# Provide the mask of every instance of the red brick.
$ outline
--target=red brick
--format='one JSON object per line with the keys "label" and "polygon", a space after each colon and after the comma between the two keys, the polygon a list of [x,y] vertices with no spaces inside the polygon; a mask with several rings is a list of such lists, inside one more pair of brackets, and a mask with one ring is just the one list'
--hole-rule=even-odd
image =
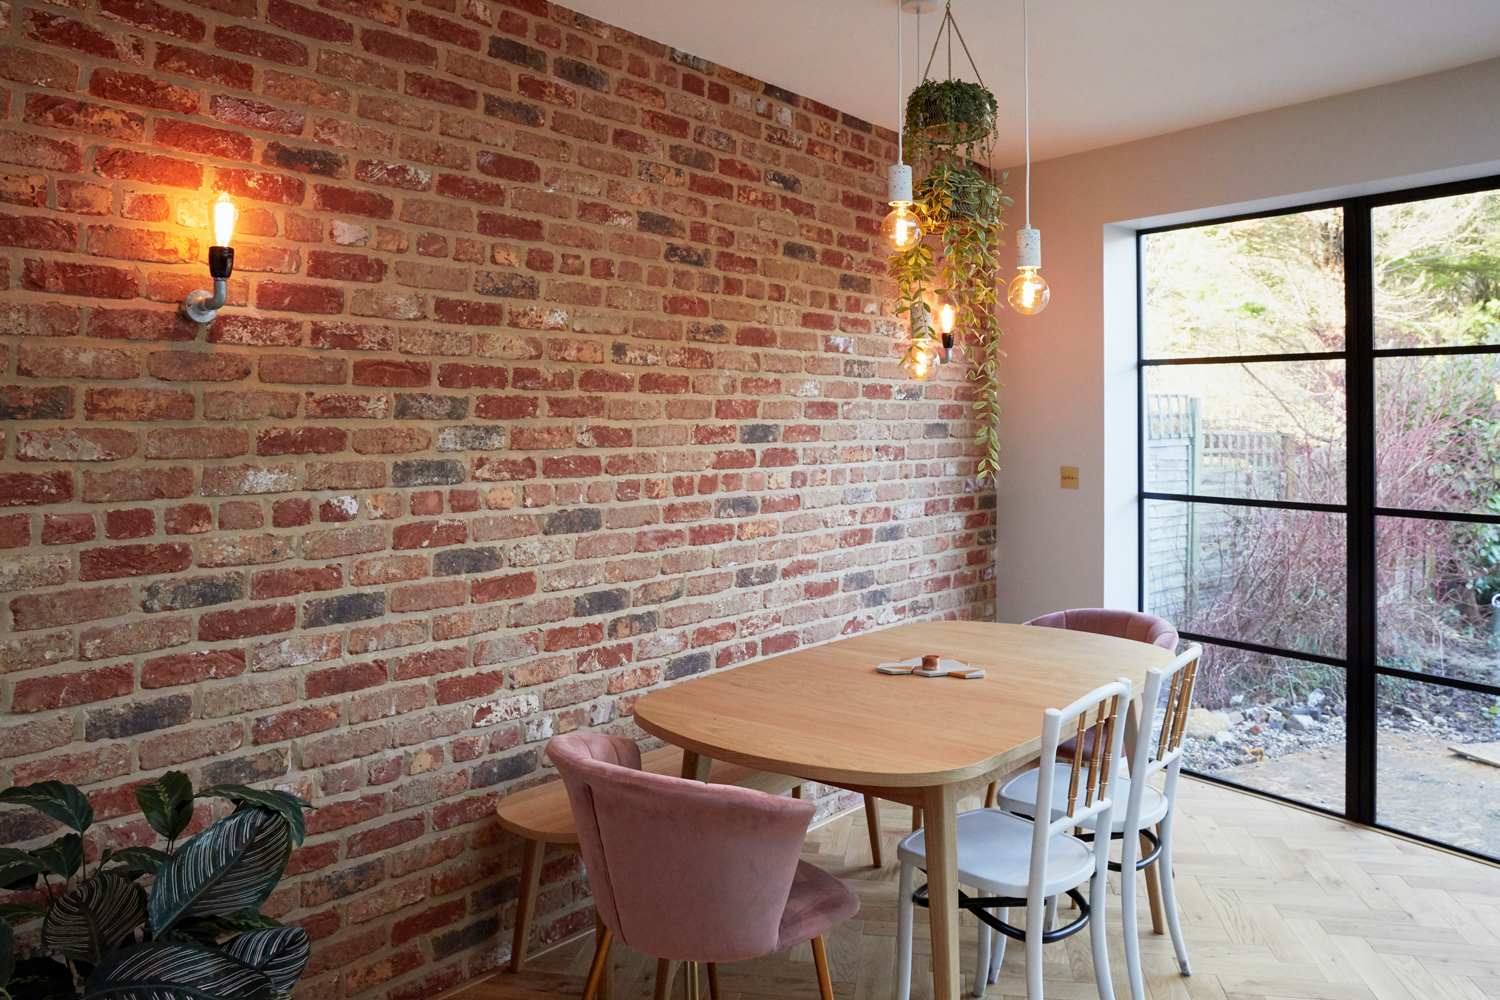
{"label": "red brick", "polygon": [[206,680],[237,676],[243,673],[245,668],[245,655],[242,649],[221,649],[147,659],[142,670],[141,688],[149,689],[197,683]]}
{"label": "red brick", "polygon": [[87,582],[122,577],[178,572],[188,567],[192,560],[192,550],[188,545],[176,543],[153,545],[119,546],[86,550],[80,553],[80,580]]}
{"label": "red brick", "polygon": [[296,626],[296,610],[294,604],[265,605],[243,610],[229,610],[206,613],[199,619],[198,636],[200,641],[216,641],[241,638],[290,630]]}
{"label": "red brick", "polygon": [[478,106],[479,96],[477,91],[453,82],[414,72],[406,72],[404,93],[413,98],[445,104],[473,111]]}
{"label": "red brick", "polygon": [[267,19],[270,24],[294,33],[328,42],[348,43],[353,41],[353,27],[342,19],[282,0],[270,0],[267,10]]}
{"label": "red brick", "polygon": [[306,66],[308,59],[308,50],[302,43],[276,35],[240,25],[223,25],[214,30],[214,43],[219,49],[290,66]]}
{"label": "red brick", "polygon": [[353,370],[353,385],[400,387],[415,387],[431,385],[431,364],[423,362],[402,362],[378,360],[355,360]]}
{"label": "red brick", "polygon": [[196,237],[179,235],[146,229],[134,229],[112,226],[90,226],[88,230],[89,252],[94,255],[125,259],[171,263],[195,263],[199,261],[199,245]]}
{"label": "red brick", "polygon": [[152,0],[101,0],[100,9],[103,16],[122,21],[147,30],[193,42],[202,41],[205,36],[205,27],[202,20],[190,14],[172,9]]}
{"label": "red brick", "polygon": [[135,298],[139,290],[139,282],[135,271],[99,265],[91,265],[54,260],[26,259],[23,264],[22,287],[30,290],[61,294],[124,299]]}
{"label": "red brick", "polygon": [[75,223],[35,216],[20,217],[0,214],[0,245],[61,252],[73,252],[78,248],[78,229]]}
{"label": "red brick", "polygon": [[388,197],[375,193],[315,184],[313,206],[314,210],[336,213],[342,215],[354,215],[378,219],[391,219],[394,205]]}
{"label": "red brick", "polygon": [[147,432],[146,455],[147,459],[210,459],[238,457],[249,451],[248,431],[240,428],[193,427],[169,430],[155,430]]}
{"label": "red brick", "polygon": [[298,427],[294,428],[266,428],[257,433],[256,454],[263,456],[273,456],[289,454],[324,454],[343,451],[348,435],[341,429],[329,427]]}
{"label": "red brick", "polygon": [[384,280],[387,268],[386,262],[381,258],[359,254],[322,251],[309,251],[307,259],[306,276],[314,278],[326,278],[340,280],[376,283]]}
{"label": "red brick", "polygon": [[407,549],[436,547],[457,544],[467,541],[467,523],[461,520],[445,520],[407,523],[397,526],[393,535],[392,549]]}
{"label": "red brick", "polygon": [[212,521],[210,509],[206,504],[189,504],[168,508],[164,515],[164,532],[169,535],[204,533],[212,529]]}
{"label": "red brick", "polygon": [[80,672],[17,680],[12,697],[11,711],[17,713],[29,713],[94,702],[130,694],[134,689],[133,668],[128,664]]}
{"label": "red brick", "polygon": [[0,548],[14,548],[23,547],[29,544],[31,539],[30,516],[25,514],[17,514],[0,517]]}
{"label": "red brick", "polygon": [[256,306],[263,309],[319,314],[330,314],[343,312],[345,302],[344,291],[340,288],[275,281],[263,281],[257,285]]}
{"label": "red brick", "polygon": [[361,44],[364,49],[372,54],[404,63],[431,68],[436,68],[438,50],[432,46],[400,34],[372,29],[364,29],[361,34]]}
{"label": "red brick", "polygon": [[148,508],[106,511],[105,520],[105,537],[111,539],[129,539],[151,536],[155,531],[155,518],[154,511]]}
{"label": "red brick", "polygon": [[89,514],[49,514],[44,518],[41,538],[44,545],[63,545],[92,540],[96,531],[93,516]]}
{"label": "red brick", "polygon": [[253,141],[248,135],[207,126],[195,122],[158,118],[155,124],[152,140],[154,145],[221,158],[249,162],[253,155]]}
{"label": "red brick", "polygon": [[2,46],[0,50],[0,78],[14,80],[30,85],[68,91],[76,89],[79,70],[78,65],[70,60],[42,51],[30,46]]}
{"label": "red brick", "polygon": [[196,90],[140,74],[101,68],[90,74],[89,93],[100,99],[183,114],[196,114],[199,109],[199,98]]}
{"label": "red brick", "polygon": [[89,420],[191,420],[194,415],[194,401],[191,393],[165,390],[116,388],[88,388],[85,395],[85,411]]}
{"label": "red brick", "polygon": [[299,178],[244,169],[217,168],[214,173],[213,188],[234,197],[294,206],[303,203],[306,189],[305,182]]}
{"label": "red brick", "polygon": [[220,351],[209,353],[182,351],[153,351],[147,357],[147,369],[151,375],[159,380],[192,382],[199,381],[219,382],[241,380],[250,376],[251,363],[249,354]]}

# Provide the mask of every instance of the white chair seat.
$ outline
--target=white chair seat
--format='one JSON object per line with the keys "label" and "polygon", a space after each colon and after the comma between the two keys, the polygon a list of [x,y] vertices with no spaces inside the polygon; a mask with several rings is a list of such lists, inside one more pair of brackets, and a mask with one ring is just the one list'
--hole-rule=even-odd
{"label": "white chair seat", "polygon": [[[982,891],[1010,897],[1025,897],[1032,865],[1033,825],[1030,821],[998,809],[981,809],[958,814],[956,823],[958,882]],[[1088,881],[1095,871],[1092,847],[1072,835],[1062,834],[1048,844],[1047,875],[1043,895],[1052,896],[1077,887]],[[924,830],[919,830],[906,837],[898,846],[898,856],[920,868],[925,868]]]}
{"label": "white chair seat", "polygon": [[[1036,808],[1038,769],[1032,769],[1008,781],[998,794],[998,804],[1001,809],[1025,815],[1029,814]],[[1144,827],[1153,826],[1165,816],[1169,808],[1167,796],[1148,783],[1142,794],[1140,825]],[[1055,768],[1053,799],[1053,820],[1062,817],[1066,811],[1071,765],[1058,763]],[[1122,803],[1128,801],[1131,789],[1130,780],[1122,775],[1117,777],[1117,800]],[[1124,810],[1116,808],[1113,812],[1112,833],[1122,833],[1126,820]],[[1079,825],[1084,829],[1093,829],[1095,819],[1091,818]]]}

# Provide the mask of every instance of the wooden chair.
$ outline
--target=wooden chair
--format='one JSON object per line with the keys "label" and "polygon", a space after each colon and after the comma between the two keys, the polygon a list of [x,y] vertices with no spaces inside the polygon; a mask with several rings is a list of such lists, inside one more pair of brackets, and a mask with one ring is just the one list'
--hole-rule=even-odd
{"label": "wooden chair", "polygon": [[[1123,678],[1098,688],[1063,709],[1047,709],[1043,718],[1041,760],[1053,761],[1064,732],[1081,734],[1096,725],[1101,735],[1086,754],[1081,740],[1076,741],[1070,765],[1041,768],[1032,809],[1036,821],[997,809],[977,809],[957,815],[957,884],[978,890],[982,895],[973,898],[960,892],[960,905],[980,921],[973,995],[983,997],[988,983],[998,979],[1005,935],[1025,943],[1028,1000],[1043,1000],[1042,946],[1089,928],[1096,983],[1101,1000],[1113,1000],[1103,921],[1108,888],[1109,838],[1089,843],[1068,831],[1094,824],[1108,830],[1118,797],[1117,778],[1124,728],[1117,724],[1120,709],[1130,700],[1131,682]],[[927,905],[926,886],[914,891],[914,870],[926,867],[924,830],[909,835],[898,847],[899,866],[896,1000],[910,1000],[914,906]],[[1067,894],[1079,908],[1079,917],[1062,928],[1052,929],[1058,895]],[[1006,923],[1013,906],[1026,906],[1025,929]],[[1087,899],[1077,890],[1086,883],[1090,887]],[[1062,810],[1051,808],[1060,795]]]}
{"label": "wooden chair", "polygon": [[[1126,802],[1123,812],[1115,810],[1109,839],[1122,840],[1121,862],[1109,864],[1112,870],[1133,873],[1121,879],[1122,922],[1128,971],[1134,1000],[1149,1000],[1144,985],[1137,926],[1135,870],[1157,871],[1165,914],[1182,976],[1192,974],[1180,925],[1171,868],[1173,820],[1176,794],[1183,755],[1182,742],[1202,648],[1195,643],[1163,669],[1148,671],[1142,702],[1141,716],[1130,758],[1130,776],[1117,779],[1118,796]],[[1039,770],[1030,771],[1011,780],[1000,792],[1000,807],[1025,816],[1035,815]],[[1067,764],[1056,763],[1052,804],[1053,816],[1060,815],[1066,803],[1057,782],[1067,770]],[[1163,787],[1160,791],[1148,783],[1151,776],[1166,771]]]}
{"label": "wooden chair", "polygon": [[[495,808],[500,826],[524,839],[523,857],[509,970],[518,973],[523,967],[531,931],[544,856],[549,844],[577,852],[579,841],[574,818],[562,783],[554,780],[504,797]],[[756,770],[720,761],[712,762],[709,783],[735,785],[777,795],[790,790],[795,798],[801,798],[803,779]],[[682,748],[669,746],[642,754],[642,769],[652,773],[676,776],[681,772]],[[882,864],[878,818],[873,798],[865,797],[872,856],[876,867]]]}

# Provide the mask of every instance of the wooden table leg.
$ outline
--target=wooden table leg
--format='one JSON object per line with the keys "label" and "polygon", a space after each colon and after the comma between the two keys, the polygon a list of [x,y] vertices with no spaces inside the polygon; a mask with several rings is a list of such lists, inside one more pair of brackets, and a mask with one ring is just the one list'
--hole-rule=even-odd
{"label": "wooden table leg", "polygon": [[925,837],[933,977],[934,981],[933,1000],[958,1000],[962,985],[959,963],[959,942],[960,922],[958,900],[956,825],[957,789],[952,785],[924,788],[923,820],[926,832]]}
{"label": "wooden table leg", "polygon": [[524,849],[514,928],[512,952],[509,968],[512,973],[518,973],[522,969],[539,887],[542,864],[546,845],[544,841],[526,839]]}
{"label": "wooden table leg", "polygon": [[708,783],[713,759],[688,750],[684,750],[680,776],[687,779]]}
{"label": "wooden table leg", "polygon": [[883,862],[881,846],[881,830],[879,812],[879,801],[875,796],[866,794],[864,798],[864,804],[873,866],[879,868],[883,866]]}

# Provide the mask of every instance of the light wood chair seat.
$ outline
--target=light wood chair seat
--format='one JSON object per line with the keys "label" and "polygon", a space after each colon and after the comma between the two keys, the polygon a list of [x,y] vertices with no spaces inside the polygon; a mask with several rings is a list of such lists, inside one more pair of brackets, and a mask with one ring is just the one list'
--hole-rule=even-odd
{"label": "light wood chair seat", "polygon": [[[575,822],[563,783],[558,779],[505,796],[495,807],[500,826],[525,840],[510,964],[511,972],[519,972],[525,960],[546,846],[550,844],[577,851],[578,837]],[[737,785],[776,795],[790,790],[799,799],[804,779],[767,772],[717,760],[711,763],[708,783]],[[679,777],[682,771],[683,749],[672,745],[642,754],[642,770]],[[882,865],[877,814],[873,799],[865,797],[872,855],[876,867]]]}

